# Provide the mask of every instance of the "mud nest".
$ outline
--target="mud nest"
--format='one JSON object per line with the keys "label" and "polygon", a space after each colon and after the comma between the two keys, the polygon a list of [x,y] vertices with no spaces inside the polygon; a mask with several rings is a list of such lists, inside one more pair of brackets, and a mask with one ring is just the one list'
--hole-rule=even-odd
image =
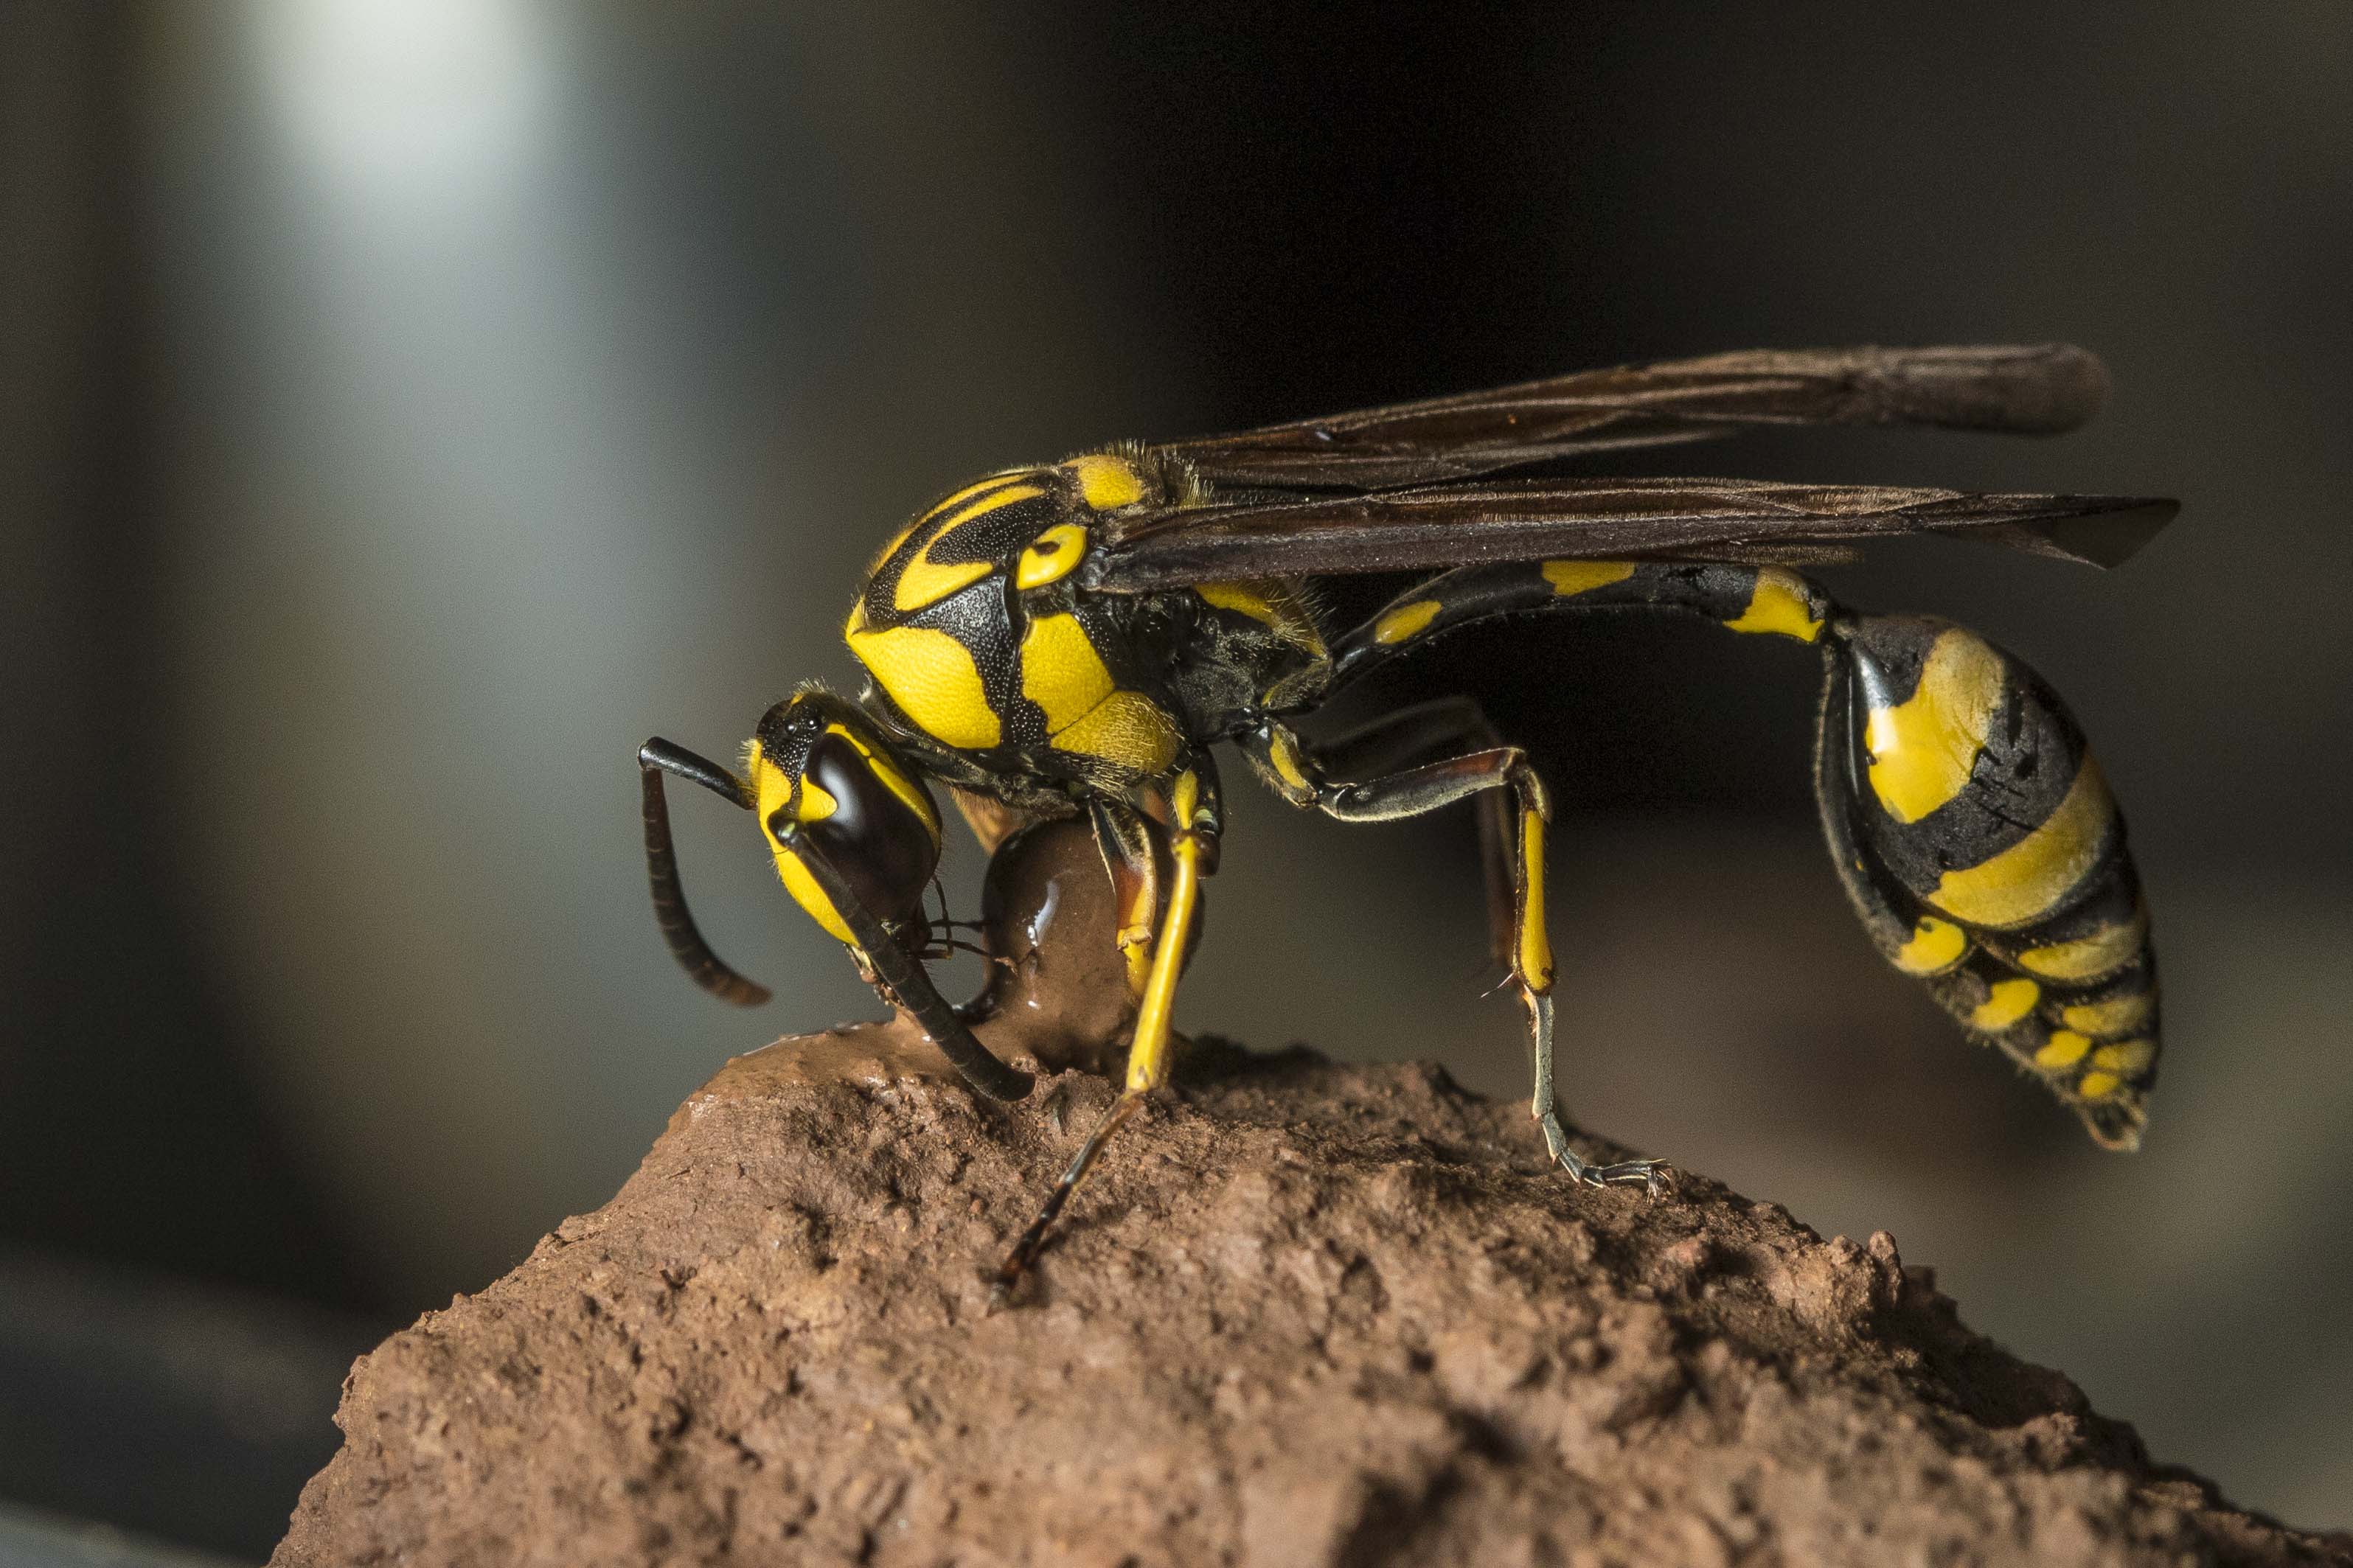
{"label": "mud nest", "polygon": [[983,1278],[1113,1091],[1101,1077],[1065,1071],[1012,1108],[980,1100],[880,1025],[787,1042],[735,1060],[689,1101],[612,1202],[556,1229],[512,1274],[396,1335],[353,1367],[338,1415],[345,1447],[306,1489],[275,1563],[2353,1563],[2353,1542],[2302,1535],[2232,1508],[2197,1477],[2152,1464],[2129,1428],[2094,1415],[2078,1388],[1973,1333],[1888,1236],[1825,1241],[1783,1211],[1685,1172],[1671,1198],[1574,1189],[1548,1169],[1525,1110],[1467,1095],[1433,1066],[1354,1067],[1205,1044],[1106,1159],[1015,1307],[988,1316]]}

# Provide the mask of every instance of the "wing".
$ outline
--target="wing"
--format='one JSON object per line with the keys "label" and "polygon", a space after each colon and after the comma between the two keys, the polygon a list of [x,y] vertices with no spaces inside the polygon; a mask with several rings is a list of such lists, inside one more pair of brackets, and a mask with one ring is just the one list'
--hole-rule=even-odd
{"label": "wing", "polygon": [[2029,434],[2063,433],[2088,420],[2105,397],[2107,374],[2095,356],[2070,344],[1759,351],[1586,372],[1512,386],[1171,444],[1155,450],[1182,460],[1211,485],[1369,490],[1458,479],[1570,454],[1692,441],[1760,425],[1915,425]]}
{"label": "wing", "polygon": [[1940,533],[1983,539],[2045,555],[2106,566],[2123,561],[2176,513],[2178,502],[2150,498],[1969,493],[1931,489],[1810,485],[1742,479],[1671,478],[1504,481],[1361,494],[1314,495],[1139,510],[1115,521],[1082,571],[1089,586],[1113,592],[1145,592],[1221,578],[1332,574],[1437,569],[1475,563],[1545,559],[1819,560],[1851,545],[1891,535]]}

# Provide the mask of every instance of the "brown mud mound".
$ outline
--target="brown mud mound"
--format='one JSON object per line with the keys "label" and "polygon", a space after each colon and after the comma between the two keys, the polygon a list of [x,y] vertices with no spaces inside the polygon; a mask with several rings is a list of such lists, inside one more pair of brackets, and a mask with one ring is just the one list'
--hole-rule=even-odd
{"label": "brown mud mound", "polygon": [[1009,1109],[930,1077],[880,1026],[786,1043],[734,1061],[691,1100],[612,1203],[561,1227],[508,1278],[399,1333],[354,1367],[339,1414],[346,1446],[305,1492],[276,1563],[1524,1564],[2353,1563],[2353,1551],[2232,1510],[2194,1477],[2152,1467],[2129,1429],[2094,1415],[2074,1385],[1973,1335],[1887,1237],[1825,1242],[1782,1212],[1686,1173],[1672,1197],[1573,1189],[1546,1169],[1525,1110],[1469,1097],[1432,1067],[1349,1067],[1205,1047],[1112,1150],[1016,1307],[987,1317],[982,1279],[1112,1092],[1101,1079],[1067,1073]]}

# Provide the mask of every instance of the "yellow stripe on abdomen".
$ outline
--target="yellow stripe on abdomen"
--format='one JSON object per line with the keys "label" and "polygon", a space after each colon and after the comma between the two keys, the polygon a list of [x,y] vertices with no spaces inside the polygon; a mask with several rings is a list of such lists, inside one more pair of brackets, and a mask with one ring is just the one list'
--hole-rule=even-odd
{"label": "yellow stripe on abdomen", "polygon": [[2124,966],[2137,956],[2147,932],[2147,918],[2145,907],[2137,907],[2129,918],[2079,938],[2038,947],[2019,953],[2018,965],[2051,979],[2073,982],[2092,981]]}
{"label": "yellow stripe on abdomen", "polygon": [[2040,986],[2031,979],[2016,978],[1996,982],[1990,987],[1988,998],[1972,1010],[1966,1022],[1973,1028],[1992,1034],[2006,1030],[2031,1013],[2040,998]]}
{"label": "yellow stripe on abdomen", "polygon": [[1738,617],[1723,624],[1737,633],[1778,635],[1810,643],[1820,637],[1823,624],[1809,603],[1804,578],[1785,568],[1770,565],[1758,570],[1748,605]]}
{"label": "yellow stripe on abdomen", "polygon": [[1385,646],[1393,646],[1407,640],[1426,628],[1439,614],[1442,606],[1437,600],[1425,599],[1408,604],[1384,615],[1376,625],[1373,634],[1374,642]]}
{"label": "yellow stripe on abdomen", "polygon": [[2121,1074],[2128,1079],[2141,1076],[2155,1063],[2157,1053],[2156,1042],[2148,1038],[2137,1038],[2098,1047],[2092,1054],[2092,1066],[2096,1068]]}
{"label": "yellow stripe on abdomen", "polygon": [[2052,814],[2023,838],[1978,865],[1946,872],[1927,900],[1939,910],[1970,924],[1999,929],[2021,927],[2051,910],[2094,869],[2114,818],[2114,806],[2097,764],[2086,753],[2067,793]]}
{"label": "yellow stripe on abdomen", "polygon": [[1567,597],[1627,580],[1636,570],[1634,563],[1577,560],[1561,560],[1542,562],[1540,572],[1556,596]]}
{"label": "yellow stripe on abdomen", "polygon": [[1919,920],[1911,935],[1893,955],[1894,965],[1905,973],[1921,976],[1934,975],[1952,967],[1968,952],[1968,936],[1957,925],[1929,917]]}
{"label": "yellow stripe on abdomen", "polygon": [[2147,992],[2133,992],[2096,1002],[2070,1005],[2062,1010],[2061,1019],[2068,1027],[2092,1037],[2111,1038],[2131,1033],[2147,1026],[2154,1007],[2154,998]]}
{"label": "yellow stripe on abdomen", "polygon": [[2045,1044],[2037,1050],[2033,1058],[2036,1065],[2045,1070],[2057,1071],[2073,1067],[2090,1050],[2092,1042],[2081,1034],[2066,1030],[2052,1031]]}
{"label": "yellow stripe on abdomen", "polygon": [[1957,627],[1940,633],[1927,653],[1914,694],[1902,702],[1869,711],[1864,742],[1872,756],[1868,779],[1882,805],[1898,823],[1914,823],[1958,796],[1968,785],[2005,684],[2002,657],[1976,635]]}

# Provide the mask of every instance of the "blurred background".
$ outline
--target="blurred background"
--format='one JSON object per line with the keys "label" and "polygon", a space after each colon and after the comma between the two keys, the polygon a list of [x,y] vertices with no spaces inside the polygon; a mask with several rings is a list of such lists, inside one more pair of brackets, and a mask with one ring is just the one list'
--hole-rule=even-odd
{"label": "blurred background", "polygon": [[[2096,426],[2055,443],[1849,430],[1686,449],[1651,470],[2181,496],[2181,521],[2113,575],[1957,544],[1898,544],[1831,583],[1852,604],[1944,613],[2023,653],[2073,701],[2129,811],[2166,963],[2168,1058],[2146,1152],[2116,1159],[1877,961],[1824,861],[1807,788],[1814,658],[1683,624],[1554,623],[1464,634],[1342,709],[1467,688],[1556,781],[1566,1097],[1582,1124],[1785,1204],[1826,1234],[1889,1228],[1986,1332],[2071,1374],[2154,1449],[2296,1525],[2353,1524],[2352,837],[2344,816],[2353,752],[2353,53],[2341,5],[1651,8],[547,5],[508,0],[279,0],[216,5],[28,3],[0,6],[0,717],[16,747],[0,864],[0,1549],[264,1555],[336,1435],[328,1419],[349,1358],[422,1310],[483,1286],[627,1176],[677,1101],[735,1052],[875,1009],[837,948],[789,904],[740,820],[681,802],[685,872],[715,945],[780,994],[760,1016],[709,1001],[670,964],[644,894],[632,752],[653,732],[722,756],[801,678],[855,683],[836,628],[870,552],[925,499],[974,473],[1124,437],[1193,434],[1616,362],[1756,346],[2072,339],[2105,356],[2116,392]],[[1489,997],[1468,820],[1368,830],[1293,816],[1235,770],[1226,862],[1180,1025],[1362,1058],[1431,1052],[1483,1090],[1524,1092],[1517,1006]],[[976,901],[977,856],[963,851],[949,887]]]}

